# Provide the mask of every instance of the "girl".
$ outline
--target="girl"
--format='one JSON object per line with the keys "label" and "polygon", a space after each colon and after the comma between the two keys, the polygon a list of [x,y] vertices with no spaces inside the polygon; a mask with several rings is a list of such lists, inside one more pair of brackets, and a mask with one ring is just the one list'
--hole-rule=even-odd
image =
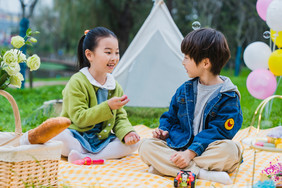
{"label": "girl", "polygon": [[[119,61],[119,54],[118,41],[116,35],[111,31],[103,27],[98,27],[86,32],[84,36],[80,39],[78,47],[78,60],[80,71],[72,76],[70,80],[62,92],[63,96],[63,106],[61,116],[69,118],[72,121],[70,127],[51,139],[62,141],[64,145],[62,152],[62,156],[68,156],[69,162],[87,157],[94,159],[109,159],[120,158],[130,154],[137,149],[140,138],[128,120],[126,112],[122,107],[130,101],[123,93],[121,86],[115,80],[111,73]],[[21,139],[23,143],[28,143],[27,135],[25,140]]]}

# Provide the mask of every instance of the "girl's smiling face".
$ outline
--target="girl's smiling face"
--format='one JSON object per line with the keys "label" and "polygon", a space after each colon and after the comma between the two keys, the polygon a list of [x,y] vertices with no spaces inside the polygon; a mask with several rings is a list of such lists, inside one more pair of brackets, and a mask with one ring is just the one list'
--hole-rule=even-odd
{"label": "girl's smiling face", "polygon": [[98,44],[94,51],[87,50],[86,49],[85,54],[88,59],[90,63],[90,68],[100,73],[112,73],[112,72],[118,63],[120,58],[118,44],[118,40],[114,37],[110,36],[104,38],[98,39]]}

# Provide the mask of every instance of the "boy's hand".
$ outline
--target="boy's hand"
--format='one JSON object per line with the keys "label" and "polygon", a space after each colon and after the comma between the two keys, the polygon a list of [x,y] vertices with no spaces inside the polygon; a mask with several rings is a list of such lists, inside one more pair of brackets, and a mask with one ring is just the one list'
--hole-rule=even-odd
{"label": "boy's hand", "polygon": [[108,100],[108,104],[112,111],[113,110],[119,109],[129,102],[129,100],[127,96],[125,95],[121,96],[123,97],[114,97]]}
{"label": "boy's hand", "polygon": [[153,138],[157,138],[163,140],[164,140],[169,137],[169,132],[168,131],[164,131],[158,128],[157,128],[151,133],[153,134]]}
{"label": "boy's hand", "polygon": [[132,145],[138,142],[139,140],[140,142],[140,136],[135,132],[129,132],[124,138],[125,144],[130,145]]}
{"label": "boy's hand", "polygon": [[183,151],[177,152],[172,155],[170,159],[176,166],[182,169],[186,168],[189,164],[191,160],[197,156],[198,155],[194,152],[190,150],[187,150]]}

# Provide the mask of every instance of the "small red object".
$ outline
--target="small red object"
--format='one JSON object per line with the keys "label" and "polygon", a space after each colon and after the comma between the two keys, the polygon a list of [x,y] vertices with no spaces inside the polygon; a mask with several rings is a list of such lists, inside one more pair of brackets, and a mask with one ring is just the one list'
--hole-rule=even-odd
{"label": "small red object", "polygon": [[71,162],[74,164],[81,165],[85,165],[100,164],[104,164],[104,160],[103,159],[93,160],[89,157],[85,157],[84,159],[78,160]]}
{"label": "small red object", "polygon": [[92,160],[92,164],[104,164],[104,160],[103,159],[100,159],[96,160]]}
{"label": "small red object", "polygon": [[86,157],[82,160],[84,160],[84,165],[91,165],[92,161],[92,160],[90,157]]}
{"label": "small red object", "polygon": [[128,99],[127,95],[125,95],[121,96],[125,98],[121,101],[127,100],[125,99]]}
{"label": "small red object", "polygon": [[264,143],[262,142],[256,142],[255,145],[260,146],[264,146]]}

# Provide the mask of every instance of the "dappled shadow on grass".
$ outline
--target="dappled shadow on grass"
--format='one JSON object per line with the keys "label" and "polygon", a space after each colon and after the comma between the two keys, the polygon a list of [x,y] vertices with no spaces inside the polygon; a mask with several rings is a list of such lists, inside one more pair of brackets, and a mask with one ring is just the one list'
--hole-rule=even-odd
{"label": "dappled shadow on grass", "polygon": [[58,114],[55,114],[55,110],[52,104],[45,104],[43,105],[37,109],[27,117],[23,119],[22,123],[23,131],[24,132],[25,132],[38,126],[49,118],[58,116]]}
{"label": "dappled shadow on grass", "polygon": [[[65,86],[43,86],[37,88],[29,89],[31,88],[23,89],[16,89],[8,88],[6,91],[10,93],[15,99],[19,109],[23,130],[24,132],[32,128],[36,127],[49,117],[49,115],[45,113],[36,110],[41,106],[42,106],[45,101],[56,99],[62,99],[62,91]],[[0,130],[2,131],[13,132],[15,128],[14,127],[14,118],[12,108],[8,101],[1,97],[0,102]]]}
{"label": "dappled shadow on grass", "polygon": [[142,124],[147,126],[151,128],[155,128],[159,126],[159,119],[164,112],[168,110],[168,108],[158,108],[140,107],[125,107],[125,109],[127,112],[129,120],[132,124],[133,125],[138,125]]}

